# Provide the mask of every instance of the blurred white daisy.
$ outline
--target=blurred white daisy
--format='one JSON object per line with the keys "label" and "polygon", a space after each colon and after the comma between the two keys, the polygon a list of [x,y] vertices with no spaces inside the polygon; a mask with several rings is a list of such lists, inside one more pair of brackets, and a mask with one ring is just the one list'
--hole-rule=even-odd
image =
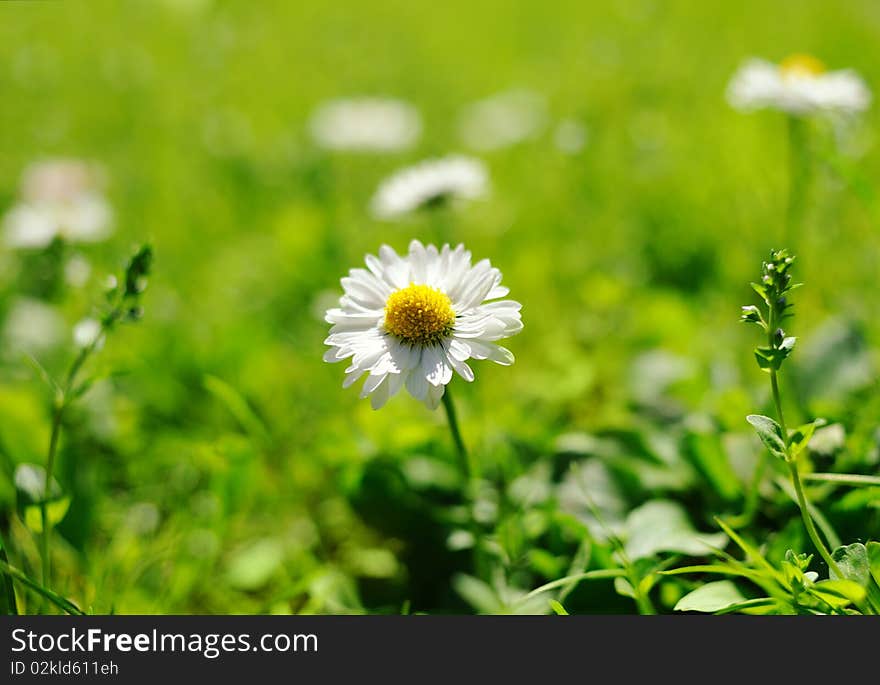
{"label": "blurred white daisy", "polygon": [[464,144],[473,150],[486,151],[504,148],[536,137],[544,130],[547,119],[547,108],[544,96],[528,90],[512,90],[500,93],[468,105],[459,116],[459,134]]}
{"label": "blurred white daisy", "polygon": [[520,304],[512,300],[498,300],[508,294],[508,289],[500,285],[502,274],[485,259],[472,266],[470,253],[461,244],[453,249],[447,243],[442,249],[413,240],[406,256],[400,256],[388,245],[381,246],[378,257],[368,254],[365,259],[368,269],[352,269],[349,276],[341,280],[344,291],[338,307],[328,310],[325,320],[333,325],[325,342],[331,348],[323,355],[326,362],[336,362],[350,358],[343,387],[348,387],[367,374],[360,397],[370,396],[373,409],[381,407],[404,386],[411,394],[433,410],[438,406],[454,371],[467,381],[472,381],[475,375],[466,362],[470,359],[489,359],[505,366],[514,362],[512,353],[495,342],[519,332],[522,328]]}
{"label": "blurred white daisy", "polygon": [[64,264],[64,277],[67,284],[76,287],[82,287],[87,283],[92,271],[91,265],[86,258],[79,254],[75,254]]}
{"label": "blurred white daisy", "polygon": [[4,241],[9,247],[39,249],[47,246],[57,237],[73,242],[97,242],[107,238],[112,231],[112,210],[101,192],[102,175],[94,165],[78,160],[57,159],[33,164],[26,169],[22,178],[20,202],[9,210],[3,220]]}
{"label": "blurred white daisy", "polygon": [[396,219],[421,208],[462,200],[476,199],[487,194],[489,186],[488,171],[480,160],[462,156],[451,156],[444,158],[426,160],[396,173],[381,184],[371,202],[371,212],[379,219]]}
{"label": "blurred white daisy", "polygon": [[353,98],[331,100],[319,106],[312,115],[310,122],[310,131],[316,143],[322,147],[335,150],[343,150],[377,152],[394,152],[409,149],[417,142],[421,134],[422,126],[420,115],[414,107],[400,100],[379,98]]}
{"label": "blurred white daisy", "polygon": [[3,329],[3,337],[6,348],[14,352],[24,352],[35,354],[49,350],[56,346],[64,335],[64,321],[56,309],[38,300],[27,298],[18,298],[12,304],[6,318]]}
{"label": "blurred white daisy", "polygon": [[867,109],[871,100],[871,94],[862,78],[852,70],[827,71],[822,62],[812,56],[795,54],[776,64],[760,59],[750,59],[735,73],[727,89],[727,99],[734,108],[747,111],[765,108],[776,109],[794,115],[803,115],[819,112],[856,113]]}

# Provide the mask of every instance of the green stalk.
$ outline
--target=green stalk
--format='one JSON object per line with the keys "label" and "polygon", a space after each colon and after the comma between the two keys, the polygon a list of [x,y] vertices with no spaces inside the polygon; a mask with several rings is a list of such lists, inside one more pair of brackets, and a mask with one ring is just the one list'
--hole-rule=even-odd
{"label": "green stalk", "polygon": [[50,585],[51,564],[50,557],[50,546],[52,523],[48,515],[48,502],[62,425],[63,414],[68,404],[71,393],[74,389],[77,375],[104,335],[109,325],[113,324],[121,315],[121,310],[118,306],[103,323],[98,334],[92,342],[81,349],[69,368],[63,388],[59,388],[54,404],[52,425],[45,472],[44,490],[40,505],[42,532],[40,543],[40,551],[42,571],[42,583],[46,586]]}
{"label": "green stalk", "polygon": [[478,476],[477,468],[465,445],[460,429],[455,408],[448,384],[442,397],[443,404],[447,415],[448,423],[451,435],[456,448],[462,470],[468,482],[468,487],[472,495]]}
{"label": "green stalk", "polygon": [[450,432],[458,454],[460,467],[466,480],[465,496],[469,511],[468,518],[468,526],[473,539],[473,561],[476,575],[482,578],[488,576],[488,569],[482,553],[479,541],[479,528],[473,517],[473,509],[479,494],[479,475],[477,462],[470,454],[465,445],[461,433],[453,400],[447,384],[442,399],[447,416]]}
{"label": "green stalk", "polygon": [[48,450],[43,493],[40,504],[42,531],[40,552],[42,565],[42,585],[50,585],[50,550],[51,523],[48,513],[48,502],[54,466],[61,430],[61,424],[65,405],[63,397],[56,400],[53,415],[53,419]]}
{"label": "green stalk", "polygon": [[795,460],[791,460],[786,462],[788,463],[792,481],[797,495],[798,502],[804,524],[810,538],[820,555],[829,567],[839,579],[845,577],[822,541],[810,515],[805,493],[803,489],[797,465]]}
{"label": "green stalk", "polygon": [[788,440],[788,434],[780,397],[776,370],[770,370],[773,397],[785,445],[785,455],[791,478],[797,497],[797,501],[806,530],[814,546],[830,569],[840,578],[844,577],[818,533],[809,511],[809,505],[801,481],[796,459],[792,459],[789,451]]}

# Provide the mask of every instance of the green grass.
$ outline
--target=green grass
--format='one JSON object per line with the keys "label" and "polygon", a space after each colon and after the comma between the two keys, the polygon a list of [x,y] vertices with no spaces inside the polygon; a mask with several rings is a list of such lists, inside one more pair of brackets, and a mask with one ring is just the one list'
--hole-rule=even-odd
{"label": "green grass", "polygon": [[[135,244],[150,241],[156,254],[141,323],[117,330],[86,370],[101,380],[66,414],[56,474],[71,504],[53,539],[53,590],[89,612],[145,613],[566,611],[573,613],[671,611],[682,595],[714,576],[656,572],[713,560],[711,550],[693,548],[697,530],[740,564],[744,554],[717,526],[741,515],[761,445],[744,419],[747,413],[773,414],[767,379],[754,364],[755,333],[737,322],[740,305],[755,301],[748,285],[781,232],[787,201],[786,121],[780,113],[735,113],[723,99],[727,80],[743,58],[809,52],[833,68],[853,67],[876,93],[880,80],[880,11],[873,2],[729,3],[448,2],[428,8],[417,3],[128,2],[0,3],[0,210],[13,203],[21,170],[32,159],[62,155],[98,160],[108,172],[118,230],[107,243],[79,249],[96,267],[91,284],[52,296],[71,326],[101,300],[100,276],[118,271]],[[518,361],[510,369],[477,362],[475,384],[453,382],[462,432],[485,477],[478,501],[481,563],[466,546],[468,520],[454,448],[442,416],[402,394],[377,413],[342,384],[342,368],[321,362],[327,328],[319,310],[342,276],[385,242],[402,251],[412,237],[435,242],[445,235],[495,264],[523,308],[524,332],[508,342]],[[801,469],[877,476],[880,458],[878,382],[878,124],[876,108],[837,133],[857,155],[838,153],[829,123],[812,122],[814,179],[804,224],[788,246],[797,254],[797,349],[781,379],[790,426],[820,417],[843,427],[844,441],[810,451]],[[427,156],[459,150],[454,116],[469,101],[519,85],[545,93],[553,120],[572,116],[585,122],[590,136],[582,154],[567,157],[553,146],[551,131],[534,141],[483,156],[492,173],[493,196],[454,214],[390,224],[373,221],[366,208],[377,185],[391,171]],[[45,463],[53,399],[31,365],[0,348],[0,529],[11,566],[39,579],[39,539],[29,529],[11,476],[18,463]],[[426,134],[415,151],[391,156],[328,154],[313,148],[306,133],[307,115],[324,98],[379,93],[412,101],[423,113]],[[737,532],[767,560],[764,591],[786,594],[767,568],[782,569],[787,550],[814,553],[794,503],[769,467],[753,515]],[[880,487],[806,479],[808,492],[844,544],[880,538]],[[0,250],[0,322],[17,296],[40,288],[37,257]],[[62,375],[74,353],[65,346],[38,359],[54,377]],[[17,582],[19,611],[48,610],[40,596]],[[679,541],[656,547],[657,503]],[[568,576],[581,578],[530,596],[530,591]],[[737,580],[743,602],[754,598],[754,584]],[[816,555],[810,568],[828,576]]]}

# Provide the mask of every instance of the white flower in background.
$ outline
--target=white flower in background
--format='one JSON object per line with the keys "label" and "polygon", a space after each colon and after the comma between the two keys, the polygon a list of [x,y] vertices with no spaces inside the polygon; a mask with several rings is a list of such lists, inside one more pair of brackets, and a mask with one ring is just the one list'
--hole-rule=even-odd
{"label": "white flower in background", "polygon": [[871,100],[871,94],[862,78],[852,70],[827,71],[821,61],[809,55],[792,55],[778,64],[759,59],[750,59],[736,72],[727,89],[727,99],[734,108],[747,111],[765,108],[776,109],[794,115],[803,115],[819,112],[856,113],[867,109]]}
{"label": "white flower in background", "polygon": [[379,219],[395,219],[424,207],[462,200],[475,199],[488,194],[489,182],[488,171],[480,160],[462,156],[451,156],[444,158],[427,160],[397,172],[381,184],[371,202],[371,212]]}
{"label": "white flower in background", "polygon": [[543,95],[527,90],[511,90],[491,96],[467,106],[459,116],[459,134],[464,144],[473,150],[486,151],[504,148],[536,137],[545,129],[547,118],[547,106]]}
{"label": "white flower in background", "polygon": [[471,382],[475,376],[466,362],[470,359],[489,359],[505,366],[514,362],[512,353],[495,342],[519,332],[522,328],[520,304],[512,300],[498,300],[508,294],[508,289],[500,285],[502,274],[485,259],[472,266],[470,253],[461,244],[453,249],[448,244],[439,249],[415,240],[410,243],[408,255],[400,256],[388,245],[381,246],[378,257],[368,254],[365,259],[368,269],[352,269],[349,276],[341,280],[344,291],[338,307],[328,310],[325,320],[333,325],[325,342],[330,348],[323,358],[330,363],[350,359],[343,387],[348,387],[367,374],[360,397],[370,396],[373,409],[381,407],[404,386],[411,394],[432,409],[437,407],[454,372]]}
{"label": "white flower in background", "polygon": [[352,98],[331,100],[319,106],[310,119],[310,131],[317,144],[327,149],[375,152],[395,152],[411,148],[421,136],[422,126],[420,115],[414,107],[400,100],[377,98]]}
{"label": "white flower in background", "polygon": [[565,154],[574,155],[582,151],[587,141],[587,131],[585,125],[574,119],[563,119],[558,124],[554,133],[554,142],[557,148]]}
{"label": "white flower in background", "polygon": [[92,271],[91,265],[87,259],[81,255],[75,254],[64,264],[64,276],[66,283],[74,287],[82,287],[87,283]]}
{"label": "white flower in background", "polygon": [[3,328],[3,338],[6,347],[15,352],[24,352],[35,354],[51,349],[57,345],[63,337],[65,326],[61,315],[52,307],[32,298],[19,298],[12,303]]}
{"label": "white flower in background", "polygon": [[3,220],[4,240],[9,247],[37,249],[46,247],[57,237],[73,242],[97,242],[105,239],[112,231],[112,210],[100,190],[102,180],[100,171],[93,165],[83,161],[58,159],[34,164],[26,169],[23,175],[20,201],[8,211]]}
{"label": "white flower in background", "polygon": [[73,332],[73,339],[76,346],[80,348],[85,348],[94,344],[98,348],[103,345],[103,339],[99,340],[102,334],[102,328],[101,324],[98,320],[91,318],[86,318],[77,323],[74,327]]}

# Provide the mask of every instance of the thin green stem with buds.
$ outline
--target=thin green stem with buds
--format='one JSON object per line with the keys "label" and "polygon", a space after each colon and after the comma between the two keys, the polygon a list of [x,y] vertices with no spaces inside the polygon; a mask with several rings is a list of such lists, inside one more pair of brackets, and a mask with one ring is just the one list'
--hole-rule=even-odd
{"label": "thin green stem with buds", "polygon": [[52,416],[52,424],[47,455],[42,496],[40,501],[41,535],[38,547],[41,559],[42,586],[49,587],[51,579],[51,546],[52,522],[49,512],[49,501],[52,489],[52,479],[58,452],[65,411],[72,401],[82,393],[86,386],[77,386],[78,375],[89,358],[98,348],[106,334],[120,321],[139,319],[140,311],[137,304],[145,286],[145,279],[151,269],[152,249],[148,246],[142,246],[129,260],[124,273],[124,283],[117,285],[115,281],[107,295],[110,307],[101,320],[100,327],[94,338],[81,348],[68,369],[62,386],[48,379],[55,389]]}
{"label": "thin green stem with buds", "polygon": [[42,584],[50,585],[51,564],[50,545],[52,522],[48,514],[48,501],[50,497],[52,479],[62,427],[63,416],[75,386],[77,375],[88,358],[96,349],[106,331],[123,313],[118,305],[102,324],[99,332],[89,344],[82,348],[68,370],[64,386],[57,390],[53,410],[53,417],[45,472],[44,487],[40,505],[42,532],[40,550],[42,573]]}
{"label": "thin green stem with buds", "polygon": [[[787,295],[798,286],[792,283],[790,270],[795,258],[785,250],[773,250],[768,261],[763,263],[761,282],[752,284],[753,288],[761,297],[766,305],[766,320],[758,308],[750,305],[743,307],[742,321],[760,326],[767,334],[767,347],[756,347],[755,354],[759,366],[769,373],[773,401],[778,421],[756,415],[748,418],[758,431],[760,437],[771,452],[786,462],[803,522],[812,543],[833,574],[843,578],[840,570],[818,532],[811,511],[811,507],[802,484],[797,462],[798,453],[804,449],[809,438],[800,437],[796,451],[792,449],[793,436],[789,434],[782,403],[779,384],[779,370],[794,348],[797,338],[787,336],[781,325],[792,315],[792,305]],[[803,122],[793,119],[790,123],[793,149],[804,141],[797,137],[805,135],[801,128]],[[797,201],[804,188],[792,185],[792,204]],[[803,179],[798,181],[793,168],[792,184],[801,183]]]}

